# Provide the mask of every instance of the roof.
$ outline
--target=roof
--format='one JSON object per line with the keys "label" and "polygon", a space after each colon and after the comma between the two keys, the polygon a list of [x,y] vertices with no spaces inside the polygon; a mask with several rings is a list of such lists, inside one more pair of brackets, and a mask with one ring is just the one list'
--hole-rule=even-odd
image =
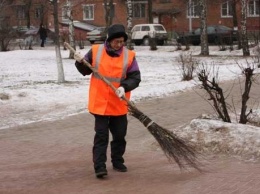
{"label": "roof", "polygon": [[[88,31],[91,31],[98,27],[99,26],[97,26],[83,22],[77,21],[73,21],[74,27],[77,28]],[[69,25],[69,21],[63,21],[59,23],[63,24],[61,25],[65,25],[68,26]]]}
{"label": "roof", "polygon": [[175,7],[173,3],[161,3],[159,4],[154,4],[152,10],[153,13],[160,14],[176,14],[180,12],[180,10],[179,9]]}

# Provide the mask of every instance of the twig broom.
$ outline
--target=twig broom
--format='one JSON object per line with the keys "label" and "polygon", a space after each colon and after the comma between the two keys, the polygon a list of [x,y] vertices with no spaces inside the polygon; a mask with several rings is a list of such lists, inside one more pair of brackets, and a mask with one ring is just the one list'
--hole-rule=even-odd
{"label": "twig broom", "polygon": [[[134,103],[128,100],[127,98],[123,97],[123,100],[127,101],[129,111],[131,115],[138,119],[149,131],[154,137],[159,144],[164,153],[169,160],[171,162],[175,161],[181,169],[185,169],[188,166],[192,167],[200,171],[202,170],[199,167],[200,164],[197,157],[198,153],[196,152],[195,147],[187,143],[182,139],[178,137],[174,134],[168,130],[162,127],[156,123],[146,115],[139,110],[134,104]],[[104,77],[93,67],[85,60],[83,60],[83,64],[89,68],[97,75],[115,92],[117,89],[114,85]],[[66,48],[68,48],[71,52],[75,53],[75,51],[69,44],[65,42],[64,44]]]}

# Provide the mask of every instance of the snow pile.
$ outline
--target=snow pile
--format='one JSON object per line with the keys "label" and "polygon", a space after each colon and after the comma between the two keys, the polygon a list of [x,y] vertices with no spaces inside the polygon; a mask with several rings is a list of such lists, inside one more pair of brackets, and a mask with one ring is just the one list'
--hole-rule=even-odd
{"label": "snow pile", "polygon": [[211,152],[215,153],[226,154],[234,156],[238,156],[244,159],[255,160],[260,158],[260,131],[259,127],[248,125],[233,123],[226,123],[218,120],[198,119],[193,119],[189,125],[182,128],[178,130],[179,135],[188,140],[195,143],[200,151],[205,152]]}

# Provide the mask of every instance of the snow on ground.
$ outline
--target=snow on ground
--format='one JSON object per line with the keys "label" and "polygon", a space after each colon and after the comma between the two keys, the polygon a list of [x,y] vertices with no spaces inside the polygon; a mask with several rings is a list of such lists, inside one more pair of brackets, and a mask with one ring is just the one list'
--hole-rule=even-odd
{"label": "snow on ground", "polygon": [[[83,77],[76,69],[74,65],[74,60],[68,59],[69,51],[61,50],[65,75],[66,83],[60,84],[57,83],[57,76],[56,55],[53,47],[49,46],[44,48],[36,48],[33,50],[16,50],[8,52],[0,52],[0,105],[1,109],[0,114],[0,129],[5,129],[15,126],[42,120],[53,120],[62,118],[69,115],[87,112],[86,108],[88,99],[88,92],[89,76]],[[160,46],[157,51],[150,51],[149,47],[139,46],[135,47],[137,61],[138,61],[142,76],[142,81],[140,85],[132,94],[132,100],[137,101],[170,95],[182,91],[189,89],[199,84],[197,79],[190,81],[181,81],[181,76],[182,72],[178,61],[180,55],[184,51],[176,51],[176,46]],[[215,68],[218,72],[218,79],[222,81],[234,79],[241,75],[241,68],[236,64],[238,63],[246,67],[247,63],[242,57],[242,50],[228,51],[219,51],[219,47],[210,46],[210,57],[195,57],[201,63]],[[242,144],[242,139],[245,133],[249,135],[248,140],[256,142],[251,144],[246,144],[251,152],[259,157],[259,133],[250,128],[250,134],[242,125],[237,132],[237,136],[242,138],[230,138],[236,143],[229,143],[237,147]],[[215,131],[205,132],[206,128],[204,128],[205,137],[205,141],[215,141]],[[191,53],[195,56],[200,53],[200,47],[192,47],[187,53]],[[227,128],[233,133],[235,124],[231,124]],[[215,122],[207,120],[208,125],[220,125]],[[91,48],[88,46],[80,52],[84,54]],[[198,131],[198,126],[207,121],[202,121],[193,129]],[[252,151],[251,146],[257,146],[258,151]],[[191,128],[198,121],[195,120],[190,126]],[[219,138],[218,141],[225,141],[225,138]],[[198,132],[194,132],[194,139],[198,138],[195,137]],[[188,127],[186,131],[192,130]]]}
{"label": "snow on ground", "polygon": [[217,153],[226,154],[234,156],[238,156],[244,159],[254,161],[260,158],[260,128],[254,126],[241,124],[227,123],[218,120],[198,119],[193,119],[190,124],[184,127],[180,127],[178,130],[178,135],[192,142],[195,142],[198,149],[199,150],[205,153]]}

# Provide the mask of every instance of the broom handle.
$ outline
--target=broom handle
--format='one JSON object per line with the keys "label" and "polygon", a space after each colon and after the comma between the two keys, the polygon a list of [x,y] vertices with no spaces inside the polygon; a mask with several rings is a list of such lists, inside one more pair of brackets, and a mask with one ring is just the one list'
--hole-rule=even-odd
{"label": "broom handle", "polygon": [[[82,61],[84,65],[85,65],[93,71],[96,75],[100,77],[100,79],[104,81],[115,93],[117,89],[109,80],[108,80],[95,69],[97,68],[95,68],[89,63],[84,59]],[[76,52],[73,47],[72,47],[66,42],[64,42],[64,46],[70,50],[73,54]],[[129,100],[124,96],[120,98],[122,98],[125,102],[126,101],[129,106],[134,107],[136,106]]]}

